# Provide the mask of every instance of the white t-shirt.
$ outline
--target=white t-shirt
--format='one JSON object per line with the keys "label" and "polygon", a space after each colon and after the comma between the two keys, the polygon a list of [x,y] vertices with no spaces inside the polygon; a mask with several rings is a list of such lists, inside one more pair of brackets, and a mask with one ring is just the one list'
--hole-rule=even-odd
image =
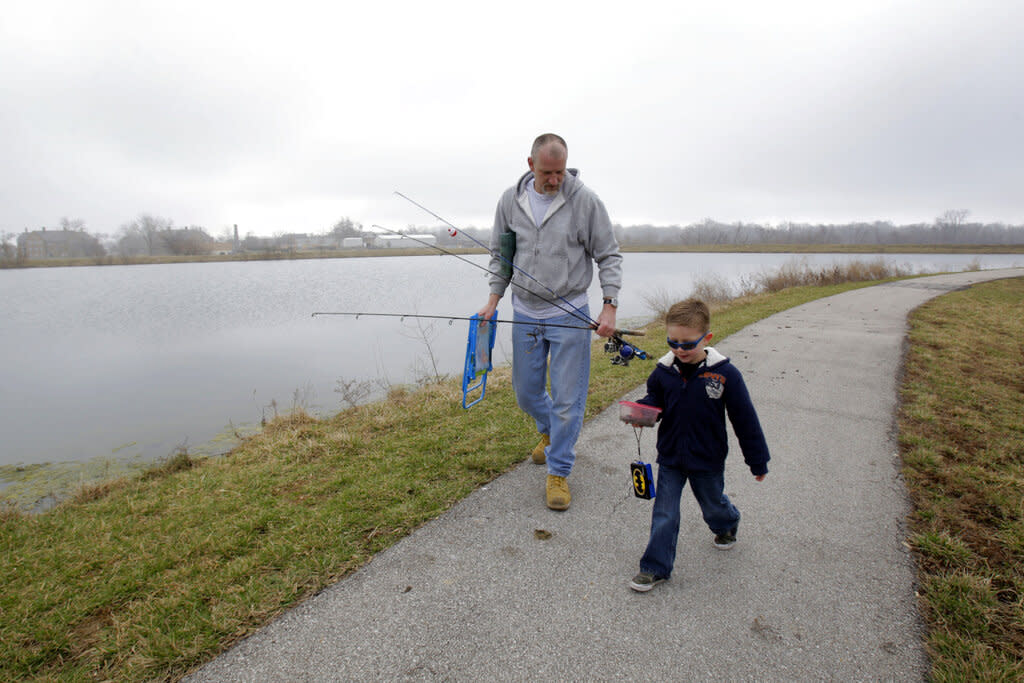
{"label": "white t-shirt", "polygon": [[[570,307],[578,309],[587,304],[587,297],[585,293],[566,303],[550,292],[545,290],[543,285],[533,284],[530,288],[545,298],[555,302],[554,304],[541,304],[537,306],[527,304],[513,292],[512,299],[513,308],[517,311],[532,318],[539,319],[546,319],[568,314]],[[546,195],[536,191],[534,184],[530,182],[527,188],[528,196],[535,224],[540,227],[550,207],[557,195]]]}
{"label": "white t-shirt", "polygon": [[527,190],[529,200],[533,215],[535,226],[540,227],[548,210],[556,197],[557,193],[550,195],[543,194],[537,191],[533,182],[529,182]]}

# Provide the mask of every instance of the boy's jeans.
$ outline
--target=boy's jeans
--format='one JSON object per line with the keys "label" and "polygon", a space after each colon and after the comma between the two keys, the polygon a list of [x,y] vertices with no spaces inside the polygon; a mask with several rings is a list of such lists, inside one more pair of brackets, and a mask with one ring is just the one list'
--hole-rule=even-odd
{"label": "boy's jeans", "polygon": [[[528,324],[513,324],[513,383],[519,407],[534,419],[539,433],[550,435],[551,443],[546,452],[548,474],[566,477],[571,471],[575,458],[574,448],[582,427],[589,380],[591,331],[587,330],[553,327],[542,324],[584,325],[579,319],[569,314],[543,320],[528,317],[516,312],[513,317],[515,321]],[[548,360],[549,354],[551,391],[547,391]],[[583,315],[589,317],[589,309],[585,306],[579,309]]]}
{"label": "boy's jeans", "polygon": [[640,571],[667,578],[671,575],[675,557],[680,521],[680,501],[682,489],[689,478],[692,491],[701,509],[704,520],[712,531],[717,534],[733,531],[737,528],[741,514],[724,493],[724,471],[715,473],[697,472],[688,473],[681,469],[659,464],[652,515],[651,532],[647,548],[640,562]]}

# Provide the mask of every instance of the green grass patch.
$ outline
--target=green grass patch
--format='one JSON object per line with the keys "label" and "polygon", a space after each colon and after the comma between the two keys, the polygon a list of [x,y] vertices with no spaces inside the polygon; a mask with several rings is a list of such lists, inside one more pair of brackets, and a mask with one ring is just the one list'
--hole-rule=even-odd
{"label": "green grass patch", "polygon": [[932,658],[932,681],[1018,681],[1024,679],[1024,406],[1024,278],[982,284],[934,299],[917,310],[910,319],[909,349],[901,394],[900,443],[904,472],[913,504],[910,541],[919,563],[923,611],[930,627],[928,645]]}

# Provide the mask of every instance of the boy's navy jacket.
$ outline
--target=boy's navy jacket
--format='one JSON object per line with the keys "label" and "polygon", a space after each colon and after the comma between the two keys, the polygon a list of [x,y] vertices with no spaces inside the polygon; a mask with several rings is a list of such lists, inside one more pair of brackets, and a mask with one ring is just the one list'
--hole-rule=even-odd
{"label": "boy's navy jacket", "polygon": [[707,359],[697,369],[689,380],[685,379],[673,363],[675,356],[671,351],[661,358],[647,381],[647,394],[640,403],[662,408],[657,439],[657,463],[697,472],[719,472],[724,470],[728,447],[725,417],[727,413],[740,445],[746,463],[755,476],[765,474],[770,457],[766,441],[755,410],[740,372],[726,357],[712,347],[706,347]]}

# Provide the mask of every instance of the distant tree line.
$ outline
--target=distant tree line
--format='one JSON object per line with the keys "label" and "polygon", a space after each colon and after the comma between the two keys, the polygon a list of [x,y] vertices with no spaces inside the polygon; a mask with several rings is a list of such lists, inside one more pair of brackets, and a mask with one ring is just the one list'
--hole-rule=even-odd
{"label": "distant tree line", "polygon": [[[723,223],[710,218],[686,226],[615,225],[616,236],[624,246],[723,246],[807,244],[828,245],[1024,245],[1024,225],[970,222],[967,209],[947,210],[929,223],[898,225],[885,221],[832,224],[785,222],[775,226],[741,222]],[[201,255],[218,251],[269,252],[324,251],[341,248],[347,238],[371,236],[361,225],[344,216],[323,234],[278,233],[271,237],[258,237],[250,233],[236,241],[236,231],[224,227],[218,241],[199,225],[175,229],[172,219],[142,213],[138,218],[121,226],[115,235],[96,235],[103,252],[120,256]],[[438,244],[448,248],[477,246],[467,235],[485,243],[489,242],[490,228],[464,227],[453,238],[445,227],[408,226],[408,233],[435,234]],[[0,232],[0,260],[14,260],[18,253],[13,241],[23,238],[16,233]],[[59,231],[85,232],[85,223],[80,219],[61,218]]]}
{"label": "distant tree line", "polygon": [[[723,223],[710,218],[686,226],[614,225],[619,244],[638,246],[737,246],[762,244],[883,245],[915,244],[920,245],[1024,245],[1024,225],[1013,226],[1001,223],[968,222],[969,210],[949,210],[930,223],[896,225],[888,221],[863,222],[843,224],[821,224],[786,222],[773,226],[765,226],[754,223]],[[464,237],[451,238],[444,227],[429,230],[445,245],[471,246],[471,240]],[[463,228],[461,232],[467,232],[485,243],[489,241],[490,229]]]}
{"label": "distant tree line", "polygon": [[1000,223],[980,223],[967,221],[969,212],[965,210],[952,210],[944,213],[933,222],[897,226],[887,221],[863,222],[844,224],[817,224],[786,222],[776,226],[764,226],[753,223],[722,223],[709,218],[687,226],[658,227],[649,225],[625,227],[616,226],[616,232],[622,244],[647,245],[666,245],[675,244],[691,246],[773,244],[893,245],[898,244],[943,245],[977,245],[1024,244],[1024,226],[1013,226]]}

